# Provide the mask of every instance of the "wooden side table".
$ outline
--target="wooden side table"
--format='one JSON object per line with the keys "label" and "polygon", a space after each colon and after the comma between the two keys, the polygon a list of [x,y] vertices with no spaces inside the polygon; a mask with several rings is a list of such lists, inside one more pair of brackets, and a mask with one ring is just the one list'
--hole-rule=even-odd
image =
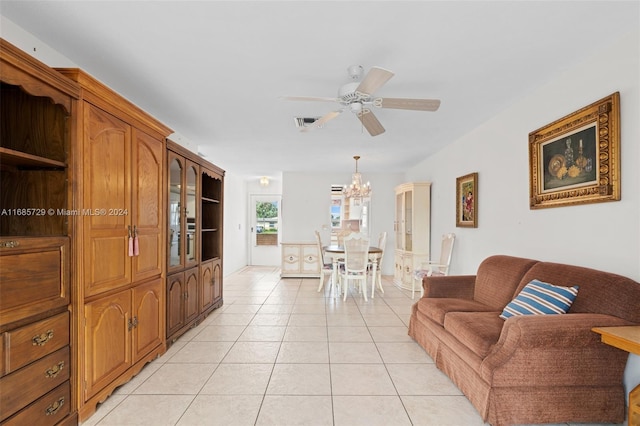
{"label": "wooden side table", "polygon": [[[640,355],[640,326],[624,326],[620,327],[598,327],[591,330],[601,335],[601,341],[606,344],[628,352]],[[629,407],[628,426],[640,426],[640,384],[629,393]]]}

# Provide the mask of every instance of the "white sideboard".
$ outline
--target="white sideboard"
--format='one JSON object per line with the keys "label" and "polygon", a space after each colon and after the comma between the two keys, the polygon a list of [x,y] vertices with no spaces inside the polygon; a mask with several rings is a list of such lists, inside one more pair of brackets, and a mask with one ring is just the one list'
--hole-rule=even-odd
{"label": "white sideboard", "polygon": [[310,242],[304,243],[281,243],[282,250],[281,265],[281,278],[300,277],[318,277],[320,273],[320,259],[317,244]]}

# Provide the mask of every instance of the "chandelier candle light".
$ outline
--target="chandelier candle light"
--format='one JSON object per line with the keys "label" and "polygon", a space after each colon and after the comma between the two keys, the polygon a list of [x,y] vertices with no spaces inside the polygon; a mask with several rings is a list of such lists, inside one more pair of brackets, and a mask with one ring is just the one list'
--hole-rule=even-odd
{"label": "chandelier candle light", "polygon": [[360,158],[360,156],[354,156],[356,163],[355,173],[352,176],[352,182],[350,186],[345,185],[342,192],[345,197],[350,198],[364,198],[369,196],[371,192],[371,187],[369,181],[365,184],[362,183],[362,177],[358,170],[358,161]]}

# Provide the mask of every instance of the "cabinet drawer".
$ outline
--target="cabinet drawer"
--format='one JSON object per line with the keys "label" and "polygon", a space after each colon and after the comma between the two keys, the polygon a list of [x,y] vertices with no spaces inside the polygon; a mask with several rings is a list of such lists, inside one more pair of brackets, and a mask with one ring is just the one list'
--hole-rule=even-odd
{"label": "cabinet drawer", "polygon": [[0,421],[12,415],[28,404],[37,399],[45,393],[58,386],[69,379],[70,364],[69,347],[67,346],[15,372],[0,379]]}
{"label": "cabinet drawer", "polygon": [[0,324],[8,324],[48,310],[68,305],[70,301],[69,296],[69,273],[68,269],[69,241],[67,237],[9,238],[4,237],[1,241],[0,248]]}
{"label": "cabinet drawer", "polygon": [[69,314],[66,312],[5,333],[2,337],[5,339],[2,356],[6,362],[4,375],[12,372],[69,344]]}
{"label": "cabinet drawer", "polygon": [[28,425],[49,426],[54,425],[62,420],[70,411],[71,406],[69,381],[66,382],[45,395],[21,411],[1,423],[2,426],[19,426]]}

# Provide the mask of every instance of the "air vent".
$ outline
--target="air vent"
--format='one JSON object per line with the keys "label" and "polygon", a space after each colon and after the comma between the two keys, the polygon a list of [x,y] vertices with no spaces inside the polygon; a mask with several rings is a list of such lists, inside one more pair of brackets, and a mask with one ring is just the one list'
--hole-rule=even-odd
{"label": "air vent", "polygon": [[[294,120],[297,128],[303,128],[310,127],[316,121],[321,117],[294,117]],[[319,126],[320,128],[323,126]]]}
{"label": "air vent", "polygon": [[332,184],[331,187],[331,194],[334,195],[341,195],[343,190],[343,185]]}

